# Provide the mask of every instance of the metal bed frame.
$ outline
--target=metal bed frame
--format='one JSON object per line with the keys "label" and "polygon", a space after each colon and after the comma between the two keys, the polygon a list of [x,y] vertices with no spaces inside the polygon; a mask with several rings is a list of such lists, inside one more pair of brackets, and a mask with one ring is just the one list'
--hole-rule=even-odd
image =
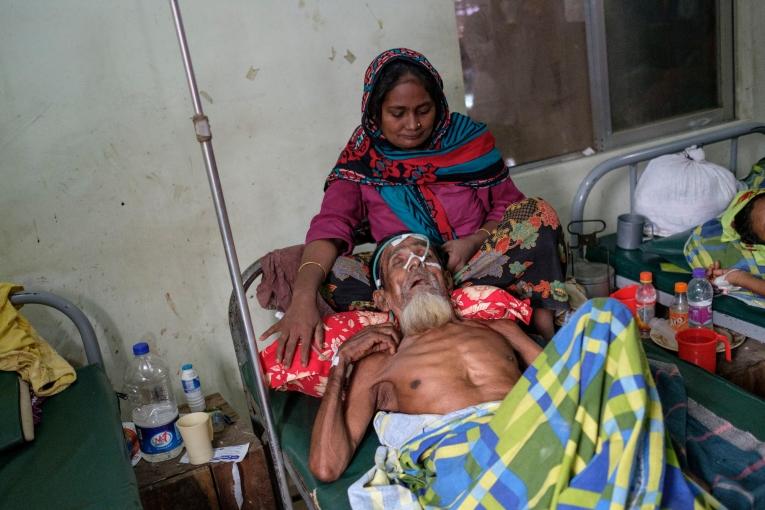
{"label": "metal bed frame", "polygon": [[10,302],[15,306],[19,306],[27,304],[38,304],[47,306],[56,309],[68,317],[75,325],[80,335],[85,351],[87,362],[90,364],[97,364],[104,368],[102,356],[95,332],[89,320],[79,308],[69,301],[54,294],[48,292],[38,291],[19,291],[21,292],[12,293],[9,297]]}
{"label": "metal bed frame", "polygon": [[[588,196],[600,179],[611,172],[625,168],[629,169],[630,212],[634,212],[634,196],[638,178],[638,164],[662,155],[679,152],[693,145],[700,146],[730,140],[730,159],[729,168],[735,174],[737,169],[738,151],[738,141],[740,137],[752,134],[765,134],[765,124],[757,122],[743,122],[702,133],[692,135],[675,141],[663,143],[619,155],[608,159],[595,166],[580,184],[572,202],[570,215],[573,228],[581,233],[581,222]],[[765,328],[715,310],[712,315],[715,323],[765,343]],[[661,304],[668,306],[672,303],[673,296],[660,290],[657,297]],[[616,275],[616,286],[620,288],[637,282],[622,276]],[[572,244],[572,249],[580,247]]]}

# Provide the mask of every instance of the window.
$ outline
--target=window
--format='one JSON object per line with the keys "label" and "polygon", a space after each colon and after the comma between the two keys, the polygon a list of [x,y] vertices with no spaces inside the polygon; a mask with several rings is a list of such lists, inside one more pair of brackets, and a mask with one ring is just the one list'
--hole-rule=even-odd
{"label": "window", "polygon": [[465,87],[466,110],[474,119],[488,123],[496,137],[498,146],[511,166],[549,159],[593,148],[601,150],[733,119],[732,22],[732,1],[724,0],[455,0]]}

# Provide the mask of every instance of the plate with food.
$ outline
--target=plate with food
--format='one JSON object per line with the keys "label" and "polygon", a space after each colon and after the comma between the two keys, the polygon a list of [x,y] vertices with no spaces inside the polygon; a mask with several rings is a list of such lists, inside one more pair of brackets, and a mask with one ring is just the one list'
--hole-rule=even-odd
{"label": "plate with food", "polygon": [[[650,337],[652,341],[661,347],[673,351],[677,351],[678,347],[674,335],[669,333],[671,330],[668,325],[666,328],[662,327],[653,327],[650,332]],[[731,345],[731,349],[735,349],[745,341],[747,337],[741,333],[733,332],[724,327],[714,326],[715,331],[722,334],[727,337]],[[715,352],[725,352],[725,345],[719,342]]]}

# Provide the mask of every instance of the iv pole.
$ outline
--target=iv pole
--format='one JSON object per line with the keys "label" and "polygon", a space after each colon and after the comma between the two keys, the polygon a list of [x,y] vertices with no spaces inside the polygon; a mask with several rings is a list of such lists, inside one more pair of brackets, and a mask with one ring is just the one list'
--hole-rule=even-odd
{"label": "iv pole", "polygon": [[255,336],[242,282],[240,268],[233,239],[211,140],[212,138],[208,118],[204,115],[188,48],[180,11],[177,0],[170,0],[176,31],[184,65],[187,80],[195,114],[193,120],[197,140],[201,144],[209,183],[224,247],[230,275],[235,294],[240,316],[244,325],[247,342],[246,354],[257,380],[257,397],[266,425],[270,453],[273,460],[283,507],[288,510],[292,510],[291,498],[289,494],[283,457],[270,409],[268,396],[258,356],[255,350]]}

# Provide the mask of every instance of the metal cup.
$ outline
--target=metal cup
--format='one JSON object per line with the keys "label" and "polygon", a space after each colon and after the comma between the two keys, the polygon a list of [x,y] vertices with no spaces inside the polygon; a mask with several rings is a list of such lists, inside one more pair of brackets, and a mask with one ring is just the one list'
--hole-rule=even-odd
{"label": "metal cup", "polygon": [[644,227],[648,220],[645,216],[639,214],[627,213],[618,216],[617,229],[617,246],[622,249],[627,250],[634,250],[639,248],[642,242]]}

